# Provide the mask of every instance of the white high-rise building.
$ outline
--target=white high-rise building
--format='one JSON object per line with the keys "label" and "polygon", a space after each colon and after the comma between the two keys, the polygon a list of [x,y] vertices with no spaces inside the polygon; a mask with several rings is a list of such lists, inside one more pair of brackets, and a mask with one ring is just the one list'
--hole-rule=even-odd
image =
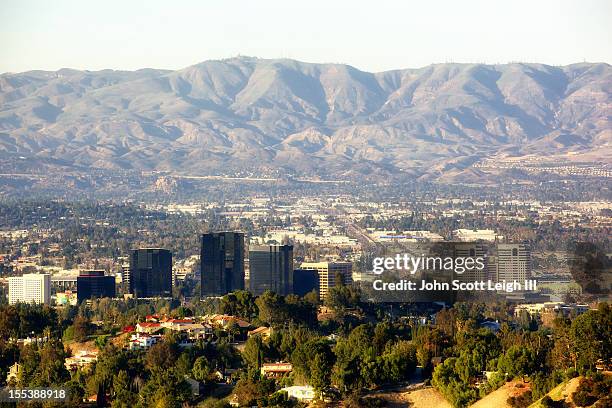
{"label": "white high-rise building", "polygon": [[528,245],[520,243],[511,243],[507,244],[497,244],[497,282],[518,280],[520,282],[531,278],[531,252]]}
{"label": "white high-rise building", "polygon": [[50,274],[25,274],[19,277],[9,277],[9,304],[14,304],[19,302],[26,303],[49,304],[50,300],[51,278]]}
{"label": "white high-rise building", "polygon": [[470,269],[466,269],[464,273],[460,275],[459,280],[463,280],[465,282],[481,281],[486,280],[488,272],[487,261],[487,256],[488,248],[485,244],[479,243],[456,243],[454,246],[454,254],[455,258],[470,258],[475,261],[478,258],[482,258],[483,268],[479,269],[477,265]]}

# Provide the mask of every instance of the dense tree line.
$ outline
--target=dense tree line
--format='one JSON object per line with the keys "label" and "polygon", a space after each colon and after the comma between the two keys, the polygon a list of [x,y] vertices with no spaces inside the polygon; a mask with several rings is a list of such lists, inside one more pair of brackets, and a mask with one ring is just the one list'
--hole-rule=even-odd
{"label": "dense tree line", "polygon": [[[258,297],[242,290],[213,301],[193,301],[184,305],[177,301],[99,300],[84,305],[59,309],[23,304],[0,306],[0,378],[4,380],[9,367],[16,361],[23,366],[16,385],[25,386],[63,385],[70,390],[74,404],[85,396],[94,395],[101,401],[108,399],[116,407],[180,406],[192,402],[186,376],[210,385],[208,394],[214,394],[217,370],[237,369],[232,395],[241,405],[290,407],[297,404],[278,390],[287,385],[312,385],[320,398],[341,399],[354,406],[380,403],[365,395],[388,384],[398,384],[411,379],[418,364],[423,375],[456,407],[466,406],[512,379],[523,379],[531,383],[531,391],[512,403],[520,404],[537,400],[562,381],[581,374],[588,378],[577,397],[587,401],[599,398],[606,383],[592,375],[597,362],[611,360],[612,308],[606,304],[578,316],[558,317],[551,327],[542,326],[538,319],[523,322],[514,317],[509,306],[504,304],[457,303],[451,308],[439,310],[429,323],[408,318],[424,312],[398,304],[392,314],[385,304],[362,302],[358,288],[340,285],[333,288],[324,303],[329,311],[324,318],[317,318],[318,298],[315,293],[303,297],[278,295],[270,292]],[[191,348],[179,347],[180,335],[168,331],[162,340],[146,351],[128,350],[115,341],[123,326],[143,320],[146,315],[156,313],[179,317],[212,313],[226,313],[272,329],[270,336],[245,336],[245,330],[235,325],[214,332],[213,338],[198,342]],[[71,352],[71,343],[93,341],[101,352],[94,367],[69,373],[62,362]],[[269,380],[259,373],[263,363],[288,361],[294,366],[291,375]],[[481,327],[481,323],[491,319],[499,320],[501,327],[497,333]],[[17,345],[15,339],[30,335],[42,340],[28,345]],[[205,406],[225,406],[228,400],[210,398]],[[232,344],[238,339],[247,339],[240,353]]]}

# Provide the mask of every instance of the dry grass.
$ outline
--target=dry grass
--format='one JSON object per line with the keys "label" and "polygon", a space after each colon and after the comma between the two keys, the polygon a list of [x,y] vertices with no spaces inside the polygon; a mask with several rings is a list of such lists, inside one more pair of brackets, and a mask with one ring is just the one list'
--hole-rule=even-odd
{"label": "dry grass", "polygon": [[[565,401],[568,407],[576,407],[571,398],[572,394],[576,391],[583,377],[577,377],[564,382],[560,384],[554,388],[547,394],[552,400],[557,401],[561,400]],[[529,408],[541,408],[541,399],[532,404]]]}
{"label": "dry grass", "polygon": [[515,380],[505,384],[498,389],[492,392],[472,405],[471,408],[488,408],[492,407],[499,408],[510,408],[511,406],[507,401],[510,396],[518,396],[530,390],[532,386],[528,383],[525,383],[519,380]]}
{"label": "dry grass", "polygon": [[408,392],[404,394],[407,402],[410,404],[409,407],[414,408],[452,408],[451,404],[447,401],[445,399],[436,389],[430,387],[414,391]]}

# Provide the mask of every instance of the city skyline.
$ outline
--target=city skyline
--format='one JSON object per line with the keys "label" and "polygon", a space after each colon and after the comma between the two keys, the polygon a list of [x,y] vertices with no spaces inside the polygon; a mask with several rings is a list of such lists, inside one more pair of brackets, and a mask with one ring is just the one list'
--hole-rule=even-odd
{"label": "city skyline", "polygon": [[612,2],[605,0],[555,0],[500,2],[485,0],[348,1],[217,0],[149,1],[5,0],[0,7],[0,401],[15,405],[67,407],[269,408],[394,407],[428,408],[612,406],[612,24]]}

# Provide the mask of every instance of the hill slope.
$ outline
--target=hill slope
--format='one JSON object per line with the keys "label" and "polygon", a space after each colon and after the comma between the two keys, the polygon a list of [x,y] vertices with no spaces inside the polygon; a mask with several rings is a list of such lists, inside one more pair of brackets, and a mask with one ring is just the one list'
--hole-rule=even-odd
{"label": "hill slope", "polygon": [[416,175],[427,174],[433,161],[436,174],[465,168],[484,157],[531,154],[548,155],[576,154],[609,161],[612,156],[612,129],[610,125],[612,69],[608,64],[577,64],[561,67],[533,64],[484,65],[480,64],[438,64],[420,68],[371,73],[341,64],[312,64],[289,60],[269,60],[243,57],[219,61],[208,61],[176,71],[147,69],[131,72],[106,70],[93,72],[64,69],[54,72],[35,71],[0,75],[0,154],[52,159],[92,168],[163,170],[193,174],[215,174],[242,171],[296,173],[343,176],[405,172]]}

